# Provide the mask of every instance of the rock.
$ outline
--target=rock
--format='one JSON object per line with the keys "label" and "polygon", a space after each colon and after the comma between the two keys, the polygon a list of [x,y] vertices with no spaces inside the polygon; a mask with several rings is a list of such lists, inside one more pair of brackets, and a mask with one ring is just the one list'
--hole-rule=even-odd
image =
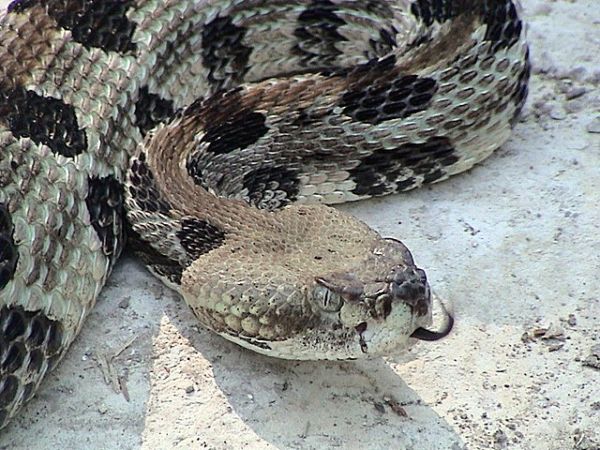
{"label": "rock", "polygon": [[550,109],[549,114],[550,117],[555,120],[562,120],[566,119],[567,115],[567,114],[564,109],[561,108],[557,106],[555,106]]}
{"label": "rock", "polygon": [[599,370],[600,370],[600,344],[595,344],[591,349],[590,355],[583,361],[583,365],[589,367]]}
{"label": "rock", "polygon": [[564,107],[565,111],[570,114],[573,113],[577,113],[583,111],[586,107],[586,102],[584,102],[582,98],[578,98],[570,101],[565,102]]}
{"label": "rock", "polygon": [[500,429],[498,429],[494,434],[494,447],[497,449],[502,449],[507,448],[508,444],[508,437],[505,432]]}
{"label": "rock", "polygon": [[569,88],[568,88],[565,93],[565,97],[569,100],[571,100],[579,97],[583,95],[587,92],[586,88],[582,86],[573,86]]}
{"label": "rock", "polygon": [[128,296],[124,298],[118,303],[119,308],[123,309],[127,309],[129,306],[131,298],[132,297]]}
{"label": "rock", "polygon": [[553,323],[551,323],[547,329],[542,337],[542,339],[554,339],[564,341],[565,339],[564,333],[564,329],[558,325]]}
{"label": "rock", "polygon": [[586,130],[590,133],[596,133],[594,134],[600,133],[600,116],[599,116],[594,119],[586,126]]}

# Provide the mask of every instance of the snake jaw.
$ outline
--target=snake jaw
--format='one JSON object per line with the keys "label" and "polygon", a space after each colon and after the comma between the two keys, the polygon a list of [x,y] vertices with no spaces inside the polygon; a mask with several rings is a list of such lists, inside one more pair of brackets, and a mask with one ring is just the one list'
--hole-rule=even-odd
{"label": "snake jaw", "polygon": [[365,322],[360,322],[355,328],[356,332],[358,335],[359,339],[359,343],[362,353],[368,353],[368,347],[367,343],[363,334],[367,329],[369,325]]}

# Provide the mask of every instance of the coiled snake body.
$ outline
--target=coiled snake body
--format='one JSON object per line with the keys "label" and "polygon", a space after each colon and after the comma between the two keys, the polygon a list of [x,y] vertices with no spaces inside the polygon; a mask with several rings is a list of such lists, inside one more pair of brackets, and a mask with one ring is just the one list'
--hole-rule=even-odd
{"label": "coiled snake body", "polygon": [[385,239],[359,221],[325,205],[407,190],[443,179],[472,167],[504,142],[526,98],[529,67],[523,25],[514,0],[416,0],[412,1],[292,0],[18,0],[11,3],[0,24],[0,426],[4,425],[32,395],[75,338],[123,247],[126,234],[153,273],[180,292],[205,327],[258,352],[291,359],[346,359],[389,354],[403,348],[411,335],[427,339],[439,336],[424,329],[431,320],[430,292],[424,272],[416,267],[407,248],[395,239]]}

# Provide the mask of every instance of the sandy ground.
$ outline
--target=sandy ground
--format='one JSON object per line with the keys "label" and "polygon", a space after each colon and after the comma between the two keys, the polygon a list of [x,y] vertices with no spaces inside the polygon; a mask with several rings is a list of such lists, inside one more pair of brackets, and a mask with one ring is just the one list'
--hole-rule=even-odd
{"label": "sandy ground", "polygon": [[298,363],[273,360],[241,349],[199,328],[185,304],[127,257],[118,266],[99,303],[64,362],[48,378],[37,396],[0,438],[0,449],[185,449],[189,448],[374,449],[600,449],[600,440],[600,170],[600,14],[596,0],[528,0],[524,3],[535,68],[526,113],[510,141],[491,158],[470,173],[420,191],[343,207],[385,234],[403,238],[427,273],[437,294],[455,303],[457,326],[450,337],[439,343],[417,345],[401,360],[379,360],[351,363]]}

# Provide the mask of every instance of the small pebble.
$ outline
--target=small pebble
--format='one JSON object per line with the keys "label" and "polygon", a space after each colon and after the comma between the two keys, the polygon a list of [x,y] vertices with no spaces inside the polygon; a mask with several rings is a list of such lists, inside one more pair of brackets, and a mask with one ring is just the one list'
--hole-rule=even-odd
{"label": "small pebble", "polygon": [[587,92],[586,88],[582,86],[576,86],[578,87],[573,86],[573,87],[568,88],[565,93],[565,97],[569,100],[571,100],[579,97],[583,95]]}
{"label": "small pebble", "polygon": [[562,343],[558,343],[556,344],[552,344],[548,346],[548,351],[551,352],[557,351],[563,348],[564,344]]}
{"label": "small pebble", "polygon": [[542,339],[555,339],[563,341],[565,340],[564,331],[564,329],[558,325],[553,323],[552,322],[549,326],[541,336]]}
{"label": "small pebble", "polygon": [[557,120],[562,120],[566,119],[567,115],[564,109],[555,106],[550,110],[549,115],[552,119]]}
{"label": "small pebble", "polygon": [[382,414],[386,413],[385,412],[385,408],[383,404],[379,402],[374,402],[374,406],[377,411]]}
{"label": "small pebble", "polygon": [[582,81],[584,80],[587,73],[587,71],[585,67],[581,66],[576,66],[567,73],[568,78],[578,81]]}
{"label": "small pebble", "polygon": [[494,440],[495,448],[498,449],[502,449],[507,447],[508,442],[508,438],[504,431],[503,431],[499,429],[494,433]]}
{"label": "small pebble", "polygon": [[565,103],[564,108],[566,112],[570,114],[573,113],[577,113],[582,111],[586,108],[587,104],[583,101],[585,99],[574,99],[576,100],[569,101]]}
{"label": "small pebble", "polygon": [[287,380],[282,383],[275,382],[274,384],[275,388],[282,392],[287,390],[289,387],[289,383]]}
{"label": "small pebble", "polygon": [[195,391],[195,389],[193,385],[189,385],[185,387],[185,393],[189,394]]}
{"label": "small pebble", "polygon": [[600,115],[590,122],[586,127],[586,130],[590,133],[600,133]]}
{"label": "small pebble", "polygon": [[565,94],[570,90],[573,88],[573,84],[571,80],[560,80],[557,85],[560,92],[564,94]]}
{"label": "small pebble", "polygon": [[600,370],[600,344],[595,344],[591,349],[590,355],[583,361],[583,365],[589,367],[599,370]]}

